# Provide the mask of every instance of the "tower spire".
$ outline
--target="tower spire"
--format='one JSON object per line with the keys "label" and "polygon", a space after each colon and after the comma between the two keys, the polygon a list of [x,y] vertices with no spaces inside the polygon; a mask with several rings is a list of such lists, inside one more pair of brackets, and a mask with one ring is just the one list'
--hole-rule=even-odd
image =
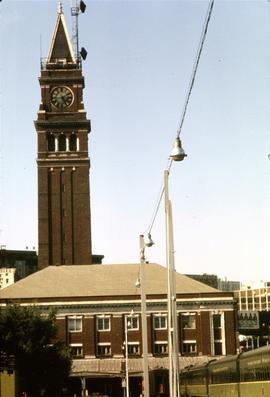
{"label": "tower spire", "polygon": [[68,63],[76,64],[76,62],[73,51],[72,46],[66,25],[62,7],[62,1],[58,0],[58,13],[55,27],[49,51],[48,58],[48,63],[54,63],[60,60],[64,60]]}
{"label": "tower spire", "polygon": [[58,14],[62,14],[63,12],[62,1],[60,0],[58,0]]}

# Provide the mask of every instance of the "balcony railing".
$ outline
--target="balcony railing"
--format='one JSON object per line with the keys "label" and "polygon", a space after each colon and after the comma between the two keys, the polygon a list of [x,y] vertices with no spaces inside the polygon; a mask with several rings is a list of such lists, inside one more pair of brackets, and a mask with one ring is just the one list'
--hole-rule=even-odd
{"label": "balcony railing", "polygon": [[49,62],[48,58],[41,58],[40,60],[41,70],[53,69],[57,68],[58,69],[81,69],[81,56],[73,58],[73,61],[70,61],[65,58],[55,58],[53,59]]}

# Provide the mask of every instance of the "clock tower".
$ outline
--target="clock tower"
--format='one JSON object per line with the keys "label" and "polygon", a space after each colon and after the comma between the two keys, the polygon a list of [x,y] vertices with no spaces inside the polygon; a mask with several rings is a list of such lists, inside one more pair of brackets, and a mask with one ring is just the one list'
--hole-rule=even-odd
{"label": "clock tower", "polygon": [[81,59],[74,55],[62,10],[61,2],[59,2],[57,19],[47,59],[41,61],[41,75],[39,79],[41,90],[41,101],[35,126],[37,133],[38,150],[37,157],[38,179],[38,265],[39,269],[52,265],[72,265],[91,264],[92,260],[91,239],[90,205],[89,175],[90,163],[88,152],[88,137],[91,127],[84,108],[83,98],[84,78],[82,74]]}

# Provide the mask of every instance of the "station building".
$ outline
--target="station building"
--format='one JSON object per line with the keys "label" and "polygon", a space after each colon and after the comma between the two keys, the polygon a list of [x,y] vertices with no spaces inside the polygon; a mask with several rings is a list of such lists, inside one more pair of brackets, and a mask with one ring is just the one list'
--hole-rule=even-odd
{"label": "station building", "polygon": [[[125,324],[129,324],[127,331],[128,357],[128,367],[130,379],[130,392],[133,397],[140,395],[143,371],[142,362],[141,306],[140,288],[136,287],[140,269],[140,264],[129,264],[95,265],[58,266],[49,266],[8,287],[1,291],[0,302],[2,308],[8,302],[24,305],[38,305],[45,314],[54,308],[57,313],[58,336],[72,349],[73,363],[69,387],[73,394],[80,395],[82,388],[88,391],[89,395],[97,393],[112,397],[121,396],[125,385],[126,368],[125,349]],[[179,364],[180,368],[227,354],[235,354],[237,349],[236,330],[236,302],[232,293],[218,291],[213,288],[177,273],[176,278],[177,304],[177,319],[179,327]],[[167,293],[167,269],[161,265],[150,263],[146,265],[147,326],[148,350],[151,395],[168,395],[168,364]],[[125,322],[127,316],[129,321]]]}

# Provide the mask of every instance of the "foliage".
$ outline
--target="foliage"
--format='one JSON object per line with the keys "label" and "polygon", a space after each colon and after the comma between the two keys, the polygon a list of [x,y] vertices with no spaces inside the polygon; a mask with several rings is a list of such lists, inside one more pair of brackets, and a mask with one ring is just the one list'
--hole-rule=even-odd
{"label": "foliage", "polygon": [[50,312],[49,315],[42,315],[39,309],[33,306],[24,307],[16,305],[9,305],[5,308],[2,308],[0,312],[0,352],[5,355],[10,356],[15,356],[15,368],[19,376],[19,387],[21,392],[26,391],[30,397],[35,397],[40,395],[54,397],[62,395],[60,391],[65,387],[71,365],[71,359],[68,351],[62,342],[57,341],[57,331],[54,312]]}

